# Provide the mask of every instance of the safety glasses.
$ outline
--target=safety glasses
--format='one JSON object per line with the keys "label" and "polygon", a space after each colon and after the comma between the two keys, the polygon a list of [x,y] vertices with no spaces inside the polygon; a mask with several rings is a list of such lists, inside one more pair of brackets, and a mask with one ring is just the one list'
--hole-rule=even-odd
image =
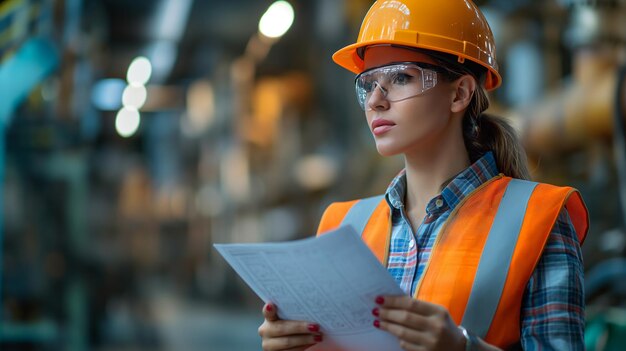
{"label": "safety glasses", "polygon": [[437,72],[441,70],[441,67],[430,64],[418,62],[403,62],[389,65],[368,70],[358,75],[355,80],[356,93],[358,102],[362,109],[366,110],[370,99],[377,89],[387,101],[394,102],[402,101],[419,95],[436,86],[437,82]]}

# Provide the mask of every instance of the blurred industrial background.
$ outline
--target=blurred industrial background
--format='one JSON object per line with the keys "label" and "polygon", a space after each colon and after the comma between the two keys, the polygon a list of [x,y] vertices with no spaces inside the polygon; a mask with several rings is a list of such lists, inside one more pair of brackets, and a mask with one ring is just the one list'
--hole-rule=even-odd
{"label": "blurred industrial background", "polygon": [[[331,63],[331,53],[354,40],[371,0],[290,0],[273,6],[270,0],[6,0],[0,2],[0,172],[3,206],[0,216],[0,350],[202,350],[260,350],[257,333],[261,303],[211,247],[213,243],[291,240],[313,234],[323,208],[330,202],[379,194],[402,165],[402,159],[384,159],[378,155],[353,93],[353,76]],[[626,229],[626,155],[625,132],[626,0],[487,0],[478,2],[495,31],[504,86],[493,94],[491,112],[509,117],[523,137],[536,180],[578,187],[588,203],[592,226],[584,248],[588,302],[587,348],[591,350],[622,350],[626,342]]]}

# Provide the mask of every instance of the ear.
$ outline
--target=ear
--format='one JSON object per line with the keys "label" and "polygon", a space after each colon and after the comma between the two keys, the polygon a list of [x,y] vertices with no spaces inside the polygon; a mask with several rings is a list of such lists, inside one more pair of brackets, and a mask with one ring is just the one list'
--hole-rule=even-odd
{"label": "ear", "polygon": [[465,75],[459,78],[454,82],[455,90],[453,96],[453,100],[451,106],[451,111],[455,113],[464,111],[470,103],[477,86],[476,80],[472,76],[468,75]]}

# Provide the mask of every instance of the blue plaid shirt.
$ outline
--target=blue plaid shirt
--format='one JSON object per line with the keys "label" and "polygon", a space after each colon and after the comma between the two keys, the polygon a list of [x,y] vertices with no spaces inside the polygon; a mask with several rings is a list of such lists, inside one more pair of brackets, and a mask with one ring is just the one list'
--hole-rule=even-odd
{"label": "blue plaid shirt", "polygon": [[[563,209],[554,225],[540,261],[526,287],[521,312],[521,343],[524,350],[584,350],[584,305],[583,272],[581,249],[567,210]],[[386,198],[392,212],[392,234],[388,265],[388,270],[405,292],[414,295],[418,281],[423,274],[437,236],[446,220],[457,205],[471,192],[490,179],[499,174],[493,155],[489,152],[449,182],[438,196],[430,200],[426,208],[426,216],[415,234],[408,220],[404,206],[406,187],[406,175],[403,170],[392,182],[386,192]]]}

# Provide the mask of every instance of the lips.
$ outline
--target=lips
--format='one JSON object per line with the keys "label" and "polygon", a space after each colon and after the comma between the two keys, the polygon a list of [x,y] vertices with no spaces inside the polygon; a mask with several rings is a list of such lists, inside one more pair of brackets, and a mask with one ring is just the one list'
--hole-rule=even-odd
{"label": "lips", "polygon": [[385,133],[394,127],[396,124],[391,121],[383,119],[376,119],[372,122],[371,126],[373,134],[377,136]]}

